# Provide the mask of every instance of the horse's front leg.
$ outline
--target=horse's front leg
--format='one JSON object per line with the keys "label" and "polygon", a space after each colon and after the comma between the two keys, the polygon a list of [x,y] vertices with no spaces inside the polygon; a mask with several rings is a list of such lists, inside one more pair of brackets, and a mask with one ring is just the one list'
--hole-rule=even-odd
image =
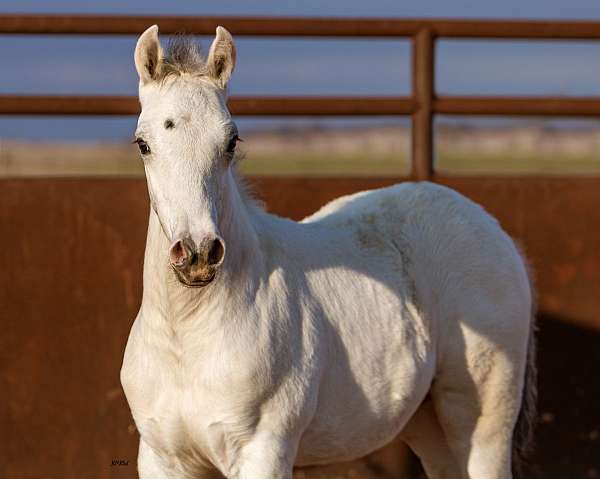
{"label": "horse's front leg", "polygon": [[281,438],[268,434],[258,434],[249,441],[242,449],[228,478],[231,479],[291,479],[297,448],[298,439]]}
{"label": "horse's front leg", "polygon": [[[138,457],[138,473],[140,479],[154,479],[177,478],[190,477],[186,474],[184,474],[179,470],[177,470],[170,466],[154,452],[150,446],[142,439],[140,439]],[[224,479],[222,475],[216,470],[203,469],[196,472],[194,477],[198,479]]]}
{"label": "horse's front leg", "polygon": [[138,457],[138,473],[140,479],[158,479],[162,477],[167,477],[172,473],[160,458],[144,440],[140,437]]}

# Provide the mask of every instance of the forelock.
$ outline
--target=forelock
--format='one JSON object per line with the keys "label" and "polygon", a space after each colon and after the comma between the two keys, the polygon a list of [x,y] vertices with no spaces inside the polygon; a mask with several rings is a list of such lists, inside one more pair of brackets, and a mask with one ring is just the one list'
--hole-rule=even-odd
{"label": "forelock", "polygon": [[206,61],[202,53],[200,45],[193,36],[180,34],[170,38],[162,60],[159,65],[155,77],[157,81],[162,81],[171,76],[179,76],[185,73],[200,76],[206,75],[208,71],[206,65]]}

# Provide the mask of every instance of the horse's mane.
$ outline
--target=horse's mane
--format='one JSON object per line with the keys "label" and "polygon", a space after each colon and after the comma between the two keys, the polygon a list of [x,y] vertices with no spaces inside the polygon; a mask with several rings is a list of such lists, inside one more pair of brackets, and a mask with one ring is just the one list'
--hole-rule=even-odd
{"label": "horse's mane", "polygon": [[199,44],[192,35],[179,34],[170,38],[156,72],[156,80],[162,81],[171,76],[179,76],[185,73],[200,76],[205,76],[208,72],[206,61]]}

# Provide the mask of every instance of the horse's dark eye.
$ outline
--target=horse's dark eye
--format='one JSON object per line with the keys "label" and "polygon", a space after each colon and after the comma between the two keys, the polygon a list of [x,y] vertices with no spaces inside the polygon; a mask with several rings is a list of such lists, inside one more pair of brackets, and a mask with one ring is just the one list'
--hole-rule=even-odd
{"label": "horse's dark eye", "polygon": [[238,141],[241,141],[238,135],[234,135],[231,139],[228,145],[227,150],[228,153],[234,153],[236,146]]}
{"label": "horse's dark eye", "polygon": [[136,141],[135,141],[137,144],[141,154],[144,155],[148,155],[151,151],[149,146],[144,140],[140,139],[136,139]]}

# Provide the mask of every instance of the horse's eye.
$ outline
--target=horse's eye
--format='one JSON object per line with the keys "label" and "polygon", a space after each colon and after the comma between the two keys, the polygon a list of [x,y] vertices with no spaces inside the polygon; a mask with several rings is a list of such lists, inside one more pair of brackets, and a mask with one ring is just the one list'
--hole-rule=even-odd
{"label": "horse's eye", "polygon": [[227,152],[231,154],[234,153],[236,146],[238,141],[242,141],[241,140],[238,136],[239,135],[234,135],[231,139],[229,143],[227,148]]}
{"label": "horse's eye", "polygon": [[135,141],[137,144],[141,154],[144,155],[148,155],[151,151],[149,145],[142,139],[136,139]]}

